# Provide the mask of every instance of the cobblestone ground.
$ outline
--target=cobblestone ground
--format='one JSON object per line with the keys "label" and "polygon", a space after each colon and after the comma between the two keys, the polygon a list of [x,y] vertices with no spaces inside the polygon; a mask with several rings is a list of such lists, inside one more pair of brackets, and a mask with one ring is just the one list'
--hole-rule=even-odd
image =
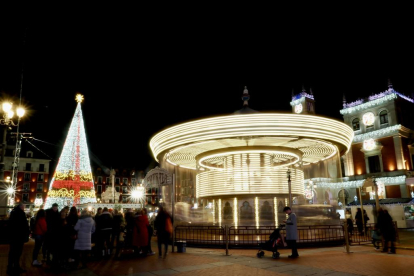
{"label": "cobblestone ground", "polygon": [[[28,271],[20,275],[65,276],[93,276],[97,275],[108,276],[128,275],[139,276],[168,275],[172,274],[181,275],[212,275],[216,276],[223,275],[264,275],[268,276],[277,275],[311,275],[348,276],[357,275],[388,276],[393,275],[404,276],[413,274],[412,266],[414,262],[414,245],[407,242],[414,242],[414,232],[411,232],[404,240],[406,244],[398,244],[397,254],[388,254],[376,251],[372,245],[365,245],[351,246],[348,253],[345,247],[332,247],[299,249],[300,258],[290,260],[287,256],[291,253],[289,249],[280,249],[281,259],[271,259],[271,252],[266,251],[263,258],[256,258],[257,249],[230,249],[227,256],[225,249],[187,248],[185,253],[171,253],[171,245],[170,252],[165,259],[159,259],[158,254],[145,257],[133,257],[125,251],[120,259],[112,258],[99,261],[90,261],[87,268],[61,272],[52,271],[45,263],[42,267],[32,267],[31,262],[31,255],[34,243],[31,241],[25,245],[22,261],[22,266]],[[0,245],[0,276],[6,275],[8,245]],[[155,238],[152,247],[156,249]]]}

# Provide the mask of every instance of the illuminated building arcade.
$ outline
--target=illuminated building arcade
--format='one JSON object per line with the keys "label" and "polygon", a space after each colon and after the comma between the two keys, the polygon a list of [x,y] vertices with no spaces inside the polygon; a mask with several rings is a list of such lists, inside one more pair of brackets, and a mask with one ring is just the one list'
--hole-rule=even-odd
{"label": "illuminated building arcade", "polygon": [[[195,197],[191,203],[213,209],[210,216],[202,220],[220,224],[227,220],[234,225],[243,225],[245,220],[257,225],[270,224],[277,224],[283,207],[288,204],[289,196],[297,199],[305,195],[304,180],[307,174],[315,168],[325,167],[326,162],[339,163],[339,158],[349,150],[354,134],[350,127],[339,121],[313,115],[313,107],[306,103],[306,93],[301,97],[305,104],[305,110],[302,114],[280,113],[261,113],[249,108],[248,103],[249,95],[246,88],[243,94],[244,105],[241,110],[229,115],[196,120],[173,126],[158,133],[152,137],[150,144],[154,157],[164,169],[177,175],[177,189],[185,185],[186,179],[192,179],[187,175],[195,175]],[[291,193],[289,193],[288,174],[291,181]]]}

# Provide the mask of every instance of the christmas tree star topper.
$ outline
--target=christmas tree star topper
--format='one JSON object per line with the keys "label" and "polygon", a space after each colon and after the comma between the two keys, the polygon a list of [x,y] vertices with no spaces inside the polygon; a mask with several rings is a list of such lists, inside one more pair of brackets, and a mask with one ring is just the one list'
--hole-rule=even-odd
{"label": "christmas tree star topper", "polygon": [[84,96],[80,94],[77,94],[75,99],[77,99],[75,100],[79,103],[82,103],[83,99],[84,101]]}

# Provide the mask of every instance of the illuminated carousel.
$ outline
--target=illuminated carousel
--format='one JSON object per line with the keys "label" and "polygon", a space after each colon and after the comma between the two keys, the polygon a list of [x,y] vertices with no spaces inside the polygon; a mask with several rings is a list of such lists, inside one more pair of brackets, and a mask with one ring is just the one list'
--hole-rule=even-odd
{"label": "illuminated carousel", "polygon": [[343,123],[335,120],[313,115],[282,113],[259,113],[249,108],[247,104],[249,96],[246,88],[243,95],[244,105],[243,109],[230,115],[197,120],[173,126],[158,133],[151,139],[150,144],[155,159],[166,169],[172,173],[177,173],[177,169],[195,173],[195,203],[203,205],[203,209],[210,208],[211,217],[203,215],[202,220],[220,224],[227,223],[234,225],[243,225],[248,222],[258,225],[269,224],[278,225],[284,206],[289,205],[289,198],[305,196],[304,173],[314,165],[327,160],[337,159],[349,150],[353,137],[353,130]]}

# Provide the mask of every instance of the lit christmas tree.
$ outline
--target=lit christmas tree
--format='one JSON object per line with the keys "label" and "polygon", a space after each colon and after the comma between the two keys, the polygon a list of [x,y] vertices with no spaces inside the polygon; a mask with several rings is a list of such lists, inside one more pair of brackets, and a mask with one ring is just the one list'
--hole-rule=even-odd
{"label": "lit christmas tree", "polygon": [[84,97],[78,93],[75,100],[78,102],[76,110],[70,126],[62,152],[57,165],[56,170],[50,183],[49,190],[44,208],[46,209],[51,207],[53,203],[59,204],[59,209],[65,206],[76,206],[77,204],[92,203],[96,203],[96,199],[88,150],[81,107],[81,103]]}

